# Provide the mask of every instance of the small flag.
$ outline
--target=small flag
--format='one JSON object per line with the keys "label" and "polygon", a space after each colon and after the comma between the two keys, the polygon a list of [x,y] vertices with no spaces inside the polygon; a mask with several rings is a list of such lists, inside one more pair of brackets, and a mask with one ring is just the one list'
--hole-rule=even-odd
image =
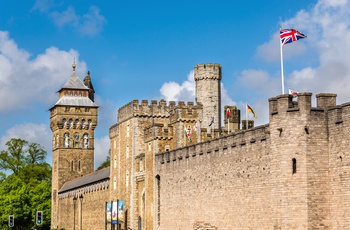
{"label": "small flag", "polygon": [[289,89],[289,95],[292,95],[294,99],[295,98],[298,98],[297,94],[299,93],[299,92]]}
{"label": "small flag", "polygon": [[196,133],[197,129],[197,122],[196,122],[193,127],[193,129]]}
{"label": "small flag", "polygon": [[298,31],[294,29],[281,29],[280,32],[280,39],[282,46],[288,43],[291,43],[300,39],[304,38],[308,37],[307,36]]}
{"label": "small flag", "polygon": [[184,128],[184,133],[188,141],[191,142],[192,141],[191,138],[190,134],[186,128]]}
{"label": "small flag", "polygon": [[256,117],[257,119],[257,116],[254,112],[252,108],[247,104],[247,108],[248,112],[254,113],[253,114],[255,119]]}
{"label": "small flag", "polygon": [[230,118],[231,114],[230,108],[227,108],[227,114],[226,112],[227,118]]}
{"label": "small flag", "polygon": [[213,116],[209,125],[210,126],[212,126],[214,123],[214,118]]}

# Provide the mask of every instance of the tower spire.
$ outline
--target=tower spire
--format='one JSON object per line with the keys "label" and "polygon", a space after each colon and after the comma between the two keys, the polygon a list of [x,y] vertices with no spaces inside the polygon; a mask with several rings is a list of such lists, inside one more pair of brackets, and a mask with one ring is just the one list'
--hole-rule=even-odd
{"label": "tower spire", "polygon": [[76,65],[75,62],[75,58],[74,56],[73,65],[72,63],[73,72],[75,72]]}

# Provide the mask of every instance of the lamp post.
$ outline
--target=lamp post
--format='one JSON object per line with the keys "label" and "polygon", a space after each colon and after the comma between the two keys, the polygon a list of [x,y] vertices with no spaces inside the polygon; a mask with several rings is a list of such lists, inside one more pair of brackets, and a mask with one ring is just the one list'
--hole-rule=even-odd
{"label": "lamp post", "polygon": [[81,205],[80,206],[80,230],[82,230],[82,206],[83,198],[84,198],[82,194],[79,196],[79,197]]}
{"label": "lamp post", "polygon": [[75,230],[75,218],[76,214],[75,216],[76,210],[76,203],[77,199],[74,195],[73,201],[74,207],[74,212],[73,219],[74,217],[73,221],[74,225],[74,230]]}

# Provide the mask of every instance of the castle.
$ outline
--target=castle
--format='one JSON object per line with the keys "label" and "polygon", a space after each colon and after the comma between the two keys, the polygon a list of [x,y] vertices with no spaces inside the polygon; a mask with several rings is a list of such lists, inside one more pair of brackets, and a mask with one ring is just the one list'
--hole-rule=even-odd
{"label": "castle", "polygon": [[[109,129],[111,167],[93,172],[94,152],[94,130],[97,125],[98,106],[94,102],[94,92],[89,72],[83,82],[76,76],[73,65],[73,73],[59,92],[59,100],[50,110],[50,126],[53,134],[52,171],[52,228],[79,229],[163,229],[223,230],[236,229],[350,229],[349,203],[350,199],[350,151],[348,147],[350,126],[350,103],[336,105],[336,94],[316,94],[316,108],[311,105],[312,93],[299,93],[297,101],[285,94],[269,99],[269,123],[255,128],[253,121],[241,122],[240,112],[235,106],[225,105],[225,111],[230,108],[231,116],[222,118],[220,84],[222,76],[220,64],[199,64],[194,67],[194,76],[196,83],[196,102],[175,102],[135,100],[118,109],[118,122]],[[123,200],[123,210],[119,215],[119,225],[110,224],[107,202]]]}

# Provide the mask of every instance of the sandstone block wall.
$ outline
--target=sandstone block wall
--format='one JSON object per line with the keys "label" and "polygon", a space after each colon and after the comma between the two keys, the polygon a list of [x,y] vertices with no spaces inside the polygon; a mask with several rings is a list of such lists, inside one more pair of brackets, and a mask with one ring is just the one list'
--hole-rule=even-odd
{"label": "sandstone block wall", "polygon": [[350,173],[350,103],[335,106],[335,94],[317,94],[317,108],[311,105],[311,93],[299,93],[297,102],[287,95],[282,95],[269,99],[270,121],[268,125],[259,127],[227,136],[155,155],[155,173],[159,178],[160,182],[155,189],[156,197],[160,199],[155,205],[155,210],[159,210],[159,229],[200,229],[197,223],[204,223],[214,229],[350,229],[349,207],[350,203],[350,189],[349,185]]}

